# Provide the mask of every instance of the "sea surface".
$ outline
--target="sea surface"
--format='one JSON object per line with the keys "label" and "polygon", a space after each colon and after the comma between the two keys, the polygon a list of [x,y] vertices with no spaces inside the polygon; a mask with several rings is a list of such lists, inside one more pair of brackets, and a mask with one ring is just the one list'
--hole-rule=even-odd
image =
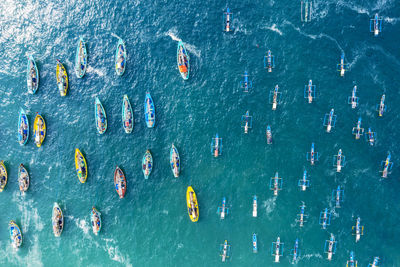
{"label": "sea surface", "polygon": [[[282,266],[344,266],[352,250],[360,266],[366,266],[378,255],[382,260],[382,266],[400,266],[400,150],[400,93],[400,3],[395,0],[341,0],[313,1],[312,22],[300,22],[300,0],[165,1],[53,1],[2,0],[0,6],[0,158],[5,161],[9,176],[8,184],[0,196],[0,266],[155,266]],[[47,124],[47,135],[41,148],[36,148],[31,135],[25,147],[17,144],[17,120],[20,107],[28,113],[31,129],[36,112],[41,112]],[[88,70],[83,79],[77,79],[73,70],[76,47],[80,35],[85,39],[88,51]],[[26,61],[31,53],[36,60],[40,74],[40,85],[35,95],[28,94],[26,83]],[[176,52],[178,40],[183,40],[190,57],[190,79],[184,82],[177,71]],[[132,134],[125,134],[120,120],[123,94],[129,95],[134,110],[135,124]],[[119,36],[125,41],[128,57],[126,73],[120,78],[114,71],[114,53]],[[370,147],[364,139],[355,140],[352,129],[361,115],[364,129],[370,127],[378,133],[376,147]],[[197,223],[190,222],[186,207],[186,188],[193,186],[199,200],[200,218]],[[60,59],[68,71],[70,86],[66,97],[60,97],[56,85],[56,59]],[[52,204],[59,203],[65,214],[65,228],[60,238],[53,237],[51,224]],[[108,128],[104,135],[97,134],[94,118],[94,102],[97,95],[107,112]],[[88,163],[89,176],[85,185],[79,182],[75,173],[74,148],[82,150]],[[156,110],[156,127],[150,130],[145,126],[143,106],[146,91],[152,94]],[[113,175],[116,164],[123,169],[127,178],[127,192],[124,199],[119,199],[113,185]],[[16,252],[11,246],[8,227],[9,220],[16,220],[23,233],[23,246]],[[174,178],[169,166],[169,153],[172,142],[179,149],[182,167],[179,179]],[[20,162],[26,166],[31,176],[31,186],[23,196],[18,189],[17,175]],[[151,149],[155,166],[148,180],[143,179],[140,160],[147,149]],[[103,227],[99,236],[92,235],[89,218],[92,205],[102,213]],[[281,264],[275,264],[270,253],[271,244],[279,236],[285,245]],[[330,263],[326,258],[323,245],[332,232],[337,237],[337,251]],[[376,38],[369,31],[369,20],[378,12],[383,19],[383,32]],[[303,96],[304,86],[310,78],[317,87],[317,99],[309,105]],[[223,154],[218,158],[211,157],[210,142],[217,132],[223,140]],[[268,102],[269,93],[277,83],[282,93],[282,102],[274,112]],[[387,180],[380,177],[380,163],[392,152],[394,167]],[[223,33],[223,12],[229,6],[233,14],[234,33]],[[336,173],[331,160],[340,148],[348,161],[341,173]],[[335,108],[337,124],[330,134],[322,126],[324,115]],[[276,171],[283,180],[283,188],[276,198],[269,189],[269,183]],[[335,208],[331,199],[332,191],[339,185],[344,188],[344,201],[341,208]],[[324,231],[318,223],[319,214],[325,208],[332,210],[331,225]],[[311,186],[304,193],[298,189],[297,182],[302,176],[304,168],[310,173]],[[263,58],[269,48],[275,57],[275,68],[271,74],[264,69]],[[225,240],[231,245],[231,256],[228,263],[221,263],[219,247]],[[360,215],[365,234],[357,244],[351,230]],[[313,141],[321,159],[313,167],[305,158]],[[310,217],[302,229],[295,220],[303,202]],[[238,85],[246,69],[254,86],[245,94]],[[252,127],[246,135],[241,126],[241,117],[248,109],[252,118]],[[300,243],[301,258],[293,264],[289,255],[297,237]],[[358,88],[359,106],[353,110],[347,101],[355,84]],[[216,212],[224,196],[230,211],[225,220],[221,220]],[[336,69],[341,53],[345,54],[348,70],[342,78]],[[374,108],[386,93],[387,112],[380,118]],[[253,194],[258,196],[258,218],[251,216]],[[273,129],[273,145],[267,145],[265,133],[267,124]],[[252,233],[257,233],[259,252],[252,254]]]}

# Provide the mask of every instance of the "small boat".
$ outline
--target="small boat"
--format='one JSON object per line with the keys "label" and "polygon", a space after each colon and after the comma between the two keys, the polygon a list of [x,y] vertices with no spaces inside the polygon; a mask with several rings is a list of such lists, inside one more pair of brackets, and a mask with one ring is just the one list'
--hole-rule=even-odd
{"label": "small boat", "polygon": [[378,257],[374,257],[373,263],[372,264],[370,263],[368,267],[379,267],[379,262],[380,258]]}
{"label": "small boat", "polygon": [[222,262],[226,262],[227,259],[229,259],[230,255],[231,246],[229,245],[228,244],[227,240],[225,240],[223,245],[222,243],[220,246],[220,254],[222,261]]}
{"label": "small boat", "polygon": [[126,61],[127,57],[125,44],[124,43],[122,39],[120,38],[118,42],[117,47],[115,53],[115,70],[118,76],[122,76],[124,74],[126,66]]}
{"label": "small boat", "polygon": [[300,251],[299,247],[299,243],[298,239],[296,239],[294,247],[291,251],[291,255],[294,257],[292,259],[294,262],[297,261],[301,254]]}
{"label": "small boat", "polygon": [[252,239],[252,243],[253,253],[257,253],[258,251],[257,241],[257,237],[255,233],[253,233]]}
{"label": "small boat", "polygon": [[104,134],[107,129],[107,118],[105,110],[97,96],[95,99],[95,113],[96,127],[99,134]]}
{"label": "small boat", "polygon": [[129,96],[125,95],[123,96],[122,111],[122,117],[123,127],[126,133],[128,134],[132,132],[134,124],[134,120],[132,108],[128,97]]}
{"label": "small boat", "polygon": [[151,154],[149,150],[147,150],[144,155],[142,159],[142,169],[145,179],[149,179],[148,178],[152,170],[153,166],[153,159]]}
{"label": "small boat", "polygon": [[144,106],[145,119],[147,127],[149,128],[153,128],[155,123],[155,108],[153,100],[149,92],[146,93],[146,94]]}
{"label": "small boat", "polygon": [[319,223],[322,227],[322,229],[326,229],[330,224],[331,214],[332,213],[328,211],[328,208],[325,208],[324,211],[320,212]]}
{"label": "small boat", "polygon": [[354,253],[352,250],[350,253],[350,259],[347,261],[346,266],[347,267],[357,267],[357,261],[355,260]]}
{"label": "small boat", "polygon": [[339,149],[338,154],[333,156],[333,166],[336,167],[336,171],[339,172],[341,172],[342,167],[344,167],[346,163],[346,158],[343,154],[341,149]]}
{"label": "small boat", "polygon": [[364,226],[361,225],[361,220],[359,216],[356,221],[356,225],[354,226],[352,226],[352,231],[353,233],[351,234],[355,235],[355,241],[358,242],[363,234]]}
{"label": "small boat", "polygon": [[266,132],[267,144],[272,144],[272,133],[271,128],[268,124],[267,127]]}
{"label": "small boat", "polygon": [[189,66],[190,68],[189,61],[190,59],[188,55],[187,51],[184,46],[182,41],[180,41],[178,42],[177,53],[177,59],[178,69],[183,79],[186,80],[189,78]]}
{"label": "small boat", "polygon": [[229,208],[226,207],[226,199],[224,196],[222,200],[222,205],[219,207],[218,208],[217,212],[220,216],[220,219],[225,219],[225,217],[229,212]]}
{"label": "small boat", "polygon": [[19,188],[22,193],[28,190],[30,183],[30,179],[28,171],[26,169],[22,163],[21,163],[19,167],[18,174],[18,180]]}
{"label": "small boat", "polygon": [[387,178],[388,174],[390,174],[393,167],[393,162],[391,160],[391,155],[389,151],[387,158],[386,159],[386,160],[381,162],[382,170],[379,172],[382,172],[382,176],[383,178]]}
{"label": "small boat", "polygon": [[253,210],[252,215],[253,217],[257,217],[257,198],[255,194],[253,197]]}
{"label": "small boat", "polygon": [[216,138],[212,138],[211,147],[211,154],[215,156],[213,157],[218,157],[222,152],[222,138],[219,138],[218,132],[215,137]]}
{"label": "small boat", "polygon": [[310,161],[311,165],[314,165],[315,162],[319,160],[319,153],[317,152],[315,152],[314,143],[312,143],[311,146],[311,151],[309,152],[307,152],[306,157],[307,161]]}
{"label": "small boat", "polygon": [[312,81],[310,78],[308,85],[305,85],[304,92],[304,98],[308,99],[308,103],[312,103],[313,99],[316,98],[316,85],[314,85],[313,86]]}
{"label": "small boat", "polygon": [[30,55],[28,59],[27,66],[27,82],[28,92],[31,94],[33,94],[37,91],[39,83],[39,75],[37,66],[35,60],[34,60],[32,55]]}
{"label": "small boat", "polygon": [[114,174],[114,183],[115,189],[117,192],[120,198],[120,199],[124,198],[126,191],[127,184],[125,176],[122,170],[117,166],[116,167]]}
{"label": "small boat", "polygon": [[24,110],[21,108],[19,113],[18,126],[18,141],[20,145],[22,145],[26,144],[27,141],[29,136],[29,122],[26,114]]}
{"label": "small boat", "polygon": [[372,128],[368,128],[368,131],[366,135],[365,136],[367,140],[367,142],[371,145],[369,146],[374,146],[376,137],[376,132],[374,132],[370,129]]}
{"label": "small boat", "polygon": [[8,176],[6,168],[4,164],[4,161],[0,161],[0,191],[1,193],[4,189],[6,185],[8,180]]}
{"label": "small boat", "polygon": [[190,185],[187,189],[186,196],[188,212],[190,218],[192,222],[197,222],[199,218],[199,214],[198,203],[196,195],[192,187]]}
{"label": "small boat", "polygon": [[57,85],[61,96],[66,96],[68,88],[68,77],[67,72],[65,68],[61,62],[57,59],[56,73]]}
{"label": "small boat", "polygon": [[52,214],[52,222],[53,232],[56,237],[59,237],[61,234],[63,230],[64,224],[64,218],[63,213],[61,209],[57,203],[54,203]]}
{"label": "small boat", "polygon": [[248,112],[247,110],[245,115],[242,115],[241,120],[242,127],[244,128],[244,133],[247,134],[249,129],[253,128],[252,127],[252,116],[249,115],[249,110]]}
{"label": "small boat", "polygon": [[337,64],[337,69],[340,73],[340,76],[343,77],[344,77],[345,71],[347,71],[347,65],[348,64],[344,63],[344,53],[342,53],[341,56],[340,62],[341,63]]}
{"label": "small boat", "polygon": [[274,56],[272,54],[270,50],[269,51],[268,49],[266,57],[265,55],[264,58],[264,68],[269,70],[268,71],[268,72],[272,72],[272,69],[275,68],[274,60]]}
{"label": "small boat", "polygon": [[304,224],[307,220],[308,215],[306,214],[305,213],[305,207],[304,202],[300,207],[300,212],[301,213],[297,214],[297,222],[299,222],[299,226],[302,227],[304,226]]}
{"label": "small boat", "polygon": [[353,127],[352,132],[353,135],[355,135],[355,139],[359,139],[362,134],[363,136],[364,130],[364,128],[361,128],[361,124],[362,120],[361,117],[359,117],[356,127]]}
{"label": "small boat", "polygon": [[385,94],[383,94],[380,101],[379,105],[377,105],[377,109],[379,117],[382,117],[384,112],[385,112],[387,108],[386,109],[385,100]]}
{"label": "small boat", "polygon": [[75,71],[77,78],[81,78],[85,75],[87,67],[87,52],[85,43],[82,37],[80,37],[79,40],[76,51],[75,64]]}
{"label": "small boat", "polygon": [[340,184],[335,191],[334,189],[332,192],[332,199],[335,203],[335,207],[338,208],[340,208],[340,203],[344,202],[343,201],[344,194],[344,190],[342,188],[341,190]]}
{"label": "small boat", "polygon": [[311,21],[312,17],[312,12],[313,10],[312,5],[312,1],[310,0],[305,0],[301,1],[301,21],[303,22],[307,22]]}
{"label": "small boat", "polygon": [[244,90],[242,91],[248,93],[250,88],[252,88],[252,82],[249,78],[248,72],[246,71],[245,71],[243,76],[243,80],[241,81],[240,82],[240,87]]}
{"label": "small boat", "polygon": [[277,84],[274,89],[275,90],[270,91],[269,98],[269,103],[272,104],[272,110],[276,110],[277,106],[277,105],[281,103],[281,92],[279,92],[279,87]]}
{"label": "small boat", "polygon": [[283,256],[284,244],[285,243],[281,243],[280,238],[281,237],[278,237],[276,242],[272,242],[271,253],[272,256],[275,256],[275,260],[274,261],[275,263],[279,263],[281,255],[282,256]]}
{"label": "small boat", "polygon": [[177,178],[179,177],[180,169],[180,157],[178,151],[174,145],[173,143],[170,150],[170,163],[171,169],[173,173],[175,178]]}
{"label": "small boat", "polygon": [[91,215],[91,223],[93,232],[96,236],[100,232],[102,225],[101,217],[101,213],[93,206],[92,208]]}
{"label": "small boat", "polygon": [[301,189],[302,191],[306,191],[307,187],[311,186],[310,185],[310,180],[308,178],[307,170],[305,169],[304,168],[303,175],[302,179],[299,179],[298,181],[298,185]]}
{"label": "small boat", "polygon": [[275,196],[277,196],[279,190],[282,190],[282,183],[283,181],[281,177],[280,179],[277,171],[274,178],[273,176],[270,180],[270,190],[272,190],[273,191]]}
{"label": "small boat", "polygon": [[380,18],[377,12],[372,20],[371,18],[370,21],[370,32],[373,32],[374,34],[374,36],[378,36],[378,35],[382,30],[382,22],[383,20],[381,16]]}
{"label": "small boat", "polygon": [[75,150],[75,166],[78,178],[81,183],[85,183],[88,175],[87,168],[87,164],[85,159],[83,155],[79,149],[77,147]]}
{"label": "small boat", "polygon": [[358,98],[356,94],[357,92],[357,86],[354,86],[352,91],[352,95],[348,97],[348,104],[350,104],[352,108],[353,109],[357,107],[359,102],[359,96]]}
{"label": "small boat", "polygon": [[337,242],[333,234],[331,234],[330,240],[327,240],[325,241],[324,252],[327,253],[327,258],[328,260],[332,260],[332,256],[336,253],[336,246]]}
{"label": "small boat", "polygon": [[41,147],[46,135],[46,125],[44,120],[40,113],[37,113],[37,114],[34,121],[33,130],[34,141],[37,146],[37,147]]}
{"label": "small boat", "polygon": [[233,27],[232,27],[231,23],[233,20],[233,14],[228,7],[226,10],[227,11],[223,13],[224,26],[223,30],[226,32],[231,32],[233,31]]}
{"label": "small boat", "polygon": [[326,131],[328,133],[331,131],[332,127],[335,127],[337,115],[334,115],[334,109],[331,109],[330,113],[329,114],[325,114],[324,119],[323,126],[327,126]]}
{"label": "small boat", "polygon": [[10,236],[12,244],[12,246],[16,249],[18,249],[22,244],[22,234],[19,227],[18,226],[12,219],[9,223]]}

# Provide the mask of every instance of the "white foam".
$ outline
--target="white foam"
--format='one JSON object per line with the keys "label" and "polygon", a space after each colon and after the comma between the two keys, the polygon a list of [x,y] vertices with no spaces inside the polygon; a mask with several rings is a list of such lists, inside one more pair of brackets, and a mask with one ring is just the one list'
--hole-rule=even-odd
{"label": "white foam", "polygon": [[400,18],[392,18],[386,17],[385,16],[384,21],[389,23],[393,25],[398,23],[400,20]]}
{"label": "white foam", "polygon": [[184,45],[186,49],[197,57],[200,58],[201,56],[201,51],[198,49],[193,45],[186,43],[184,43]]}
{"label": "white foam", "polygon": [[117,35],[113,33],[111,33],[112,36],[118,38],[119,39],[123,39],[121,38]]}
{"label": "white foam", "polygon": [[177,32],[176,28],[172,28],[166,32],[165,35],[171,37],[172,40],[176,41],[180,42],[178,41],[183,41],[178,37],[177,36]]}
{"label": "white foam", "polygon": [[106,250],[111,260],[116,261],[125,265],[126,266],[132,266],[132,264],[131,264],[128,256],[124,256],[119,250],[118,246],[115,245],[115,241],[116,240],[104,238],[106,239],[102,239],[106,242]]}
{"label": "white foam", "polygon": [[76,225],[83,231],[85,235],[89,235],[88,234],[90,230],[90,227],[87,221],[88,220],[83,219],[79,220],[78,218],[77,220],[75,220]]}
{"label": "white foam", "polygon": [[276,26],[278,25],[274,24],[272,26],[267,28],[268,29],[272,31],[277,33],[282,36],[283,34],[281,30],[279,30]]}
{"label": "white foam", "polygon": [[107,72],[106,69],[100,69],[94,68],[89,65],[87,68],[87,73],[93,73],[99,76],[100,77],[104,77],[106,72]]}
{"label": "white foam", "polygon": [[275,197],[277,196],[273,197],[267,200],[268,201],[263,201],[263,203],[262,207],[266,209],[266,214],[268,215],[274,210],[276,205],[276,201],[277,197]]}

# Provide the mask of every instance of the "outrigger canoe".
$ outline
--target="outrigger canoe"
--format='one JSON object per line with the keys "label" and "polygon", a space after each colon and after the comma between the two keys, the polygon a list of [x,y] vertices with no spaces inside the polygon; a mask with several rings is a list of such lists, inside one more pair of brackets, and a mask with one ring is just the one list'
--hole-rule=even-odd
{"label": "outrigger canoe", "polygon": [[95,113],[96,127],[98,131],[100,134],[104,134],[107,129],[107,120],[106,113],[98,97],[96,97],[95,100]]}
{"label": "outrigger canoe", "polygon": [[54,203],[52,214],[52,222],[53,232],[56,237],[59,237],[61,234],[63,230],[64,224],[64,217],[61,209],[57,203]]}
{"label": "outrigger canoe", "polygon": [[87,67],[87,52],[85,43],[82,37],[80,37],[79,40],[77,47],[75,61],[75,73],[78,78],[82,78],[85,75]]}
{"label": "outrigger canoe", "polygon": [[122,117],[123,127],[126,133],[128,134],[132,132],[134,123],[134,120],[132,108],[128,97],[127,95],[124,95],[123,99],[122,108]]}
{"label": "outrigger canoe", "polygon": [[29,187],[30,183],[30,179],[28,171],[26,169],[22,163],[21,163],[19,167],[18,174],[18,180],[19,188],[22,193],[27,191]]}
{"label": "outrigger canoe", "polygon": [[192,222],[197,222],[199,217],[199,212],[197,198],[195,193],[192,187],[190,185],[187,189],[186,197],[187,203],[188,213],[190,218]]}
{"label": "outrigger canoe", "polygon": [[37,91],[39,83],[39,75],[37,66],[35,60],[34,60],[32,55],[30,55],[28,59],[27,66],[27,82],[28,92],[31,94],[33,94]]}
{"label": "outrigger canoe", "polygon": [[189,57],[187,51],[184,46],[182,41],[179,41],[177,49],[177,61],[178,69],[183,79],[186,80],[189,78],[189,66],[190,68],[189,61]]}
{"label": "outrigger canoe", "polygon": [[12,220],[9,223],[10,236],[12,244],[12,246],[16,249],[18,249],[22,244],[22,235],[20,229],[16,223]]}
{"label": "outrigger canoe", "polygon": [[126,59],[127,57],[126,52],[126,48],[124,43],[122,39],[119,39],[115,53],[115,70],[117,74],[117,75],[121,76],[124,74],[126,66]]}
{"label": "outrigger canoe", "polygon": [[149,92],[146,93],[146,94],[144,106],[145,119],[147,127],[149,128],[153,128],[155,123],[155,108],[153,100]]}
{"label": "outrigger canoe", "polygon": [[100,231],[102,226],[101,217],[101,213],[94,207],[92,207],[91,218],[91,222],[93,233],[97,236]]}
{"label": "outrigger canoe", "polygon": [[125,176],[122,170],[117,166],[116,167],[114,174],[114,185],[116,190],[118,194],[121,199],[124,198],[124,197],[126,190],[127,185]]}
{"label": "outrigger canoe", "polygon": [[26,114],[24,110],[21,108],[19,113],[18,126],[18,141],[20,145],[22,145],[26,144],[27,141],[29,136],[29,122]]}
{"label": "outrigger canoe", "polygon": [[34,141],[37,146],[37,147],[41,147],[43,141],[44,141],[46,134],[46,125],[44,120],[40,113],[37,113],[37,114],[34,121],[33,129]]}
{"label": "outrigger canoe", "polygon": [[1,193],[4,189],[6,185],[8,180],[8,176],[6,168],[3,161],[0,161],[0,191]]}
{"label": "outrigger canoe", "polygon": [[171,169],[173,173],[175,178],[177,178],[179,177],[180,169],[180,157],[178,151],[174,145],[175,144],[172,144],[170,152],[170,163]]}
{"label": "outrigger canoe", "polygon": [[56,73],[57,85],[61,96],[66,96],[68,88],[68,77],[67,72],[65,68],[59,60],[57,59]]}
{"label": "outrigger canoe", "polygon": [[78,178],[81,183],[85,183],[88,175],[87,168],[87,164],[85,159],[83,155],[79,149],[77,148],[76,147],[75,154],[75,167],[77,174]]}
{"label": "outrigger canoe", "polygon": [[142,169],[145,179],[149,179],[148,178],[152,170],[153,166],[153,159],[151,154],[149,150],[147,150],[144,155],[142,159]]}

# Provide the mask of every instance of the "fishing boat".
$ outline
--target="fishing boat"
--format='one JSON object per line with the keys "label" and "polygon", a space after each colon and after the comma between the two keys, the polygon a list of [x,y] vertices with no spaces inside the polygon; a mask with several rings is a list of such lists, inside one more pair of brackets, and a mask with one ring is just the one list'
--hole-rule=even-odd
{"label": "fishing boat", "polygon": [[196,195],[192,187],[190,185],[187,189],[186,196],[188,212],[190,219],[193,222],[197,222],[199,218],[199,214],[198,203]]}
{"label": "fishing boat", "polygon": [[249,111],[247,111],[245,115],[242,115],[241,120],[241,125],[243,129],[244,127],[244,133],[248,134],[248,130],[252,128],[252,116],[249,115]]}
{"label": "fishing boat", "polygon": [[95,115],[96,127],[99,134],[104,134],[107,129],[107,118],[105,110],[103,107],[103,106],[98,97],[96,97],[95,100]]}
{"label": "fishing boat", "polygon": [[356,221],[356,222],[355,226],[352,226],[352,235],[355,235],[355,241],[358,242],[363,234],[364,226],[361,225],[361,220],[359,216]]}
{"label": "fishing boat", "polygon": [[211,154],[215,156],[213,157],[218,157],[222,152],[222,138],[219,138],[218,132],[215,137],[216,138],[212,138],[211,147]]}
{"label": "fishing boat", "polygon": [[389,152],[387,157],[385,161],[382,161],[381,164],[382,170],[379,172],[382,172],[382,176],[383,178],[387,178],[388,174],[390,174],[393,167],[393,162],[391,162],[391,156],[390,152]]}
{"label": "fishing boat", "polygon": [[66,96],[68,88],[68,77],[67,72],[65,68],[61,62],[57,58],[56,73],[57,85],[61,96]]}
{"label": "fishing boat", "polygon": [[366,135],[365,134],[366,139],[370,146],[374,146],[376,137],[376,132],[374,132],[370,129],[372,128],[368,128],[368,131]]}
{"label": "fishing boat", "polygon": [[174,145],[173,143],[170,150],[170,163],[171,169],[175,178],[177,178],[179,177],[180,169],[180,157],[178,151]]}
{"label": "fishing boat", "polygon": [[126,194],[127,182],[125,176],[122,170],[117,166],[114,172],[114,186],[116,191],[120,198],[120,199],[124,198],[125,192]]}
{"label": "fishing boat", "polygon": [[152,98],[149,92],[147,92],[145,98],[144,108],[145,118],[146,124],[148,128],[153,128],[155,123],[155,106]]}
{"label": "fishing boat", "polygon": [[117,46],[115,53],[115,70],[118,76],[122,76],[124,74],[126,66],[126,61],[127,57],[125,44],[121,38],[119,38]]}
{"label": "fishing boat", "polygon": [[189,61],[190,59],[186,49],[185,48],[182,41],[180,41],[178,42],[177,53],[177,61],[178,69],[183,79],[186,80],[189,78],[189,67],[190,69]]}
{"label": "fishing boat", "polygon": [[293,262],[297,261],[298,259],[301,255],[299,247],[299,242],[297,238],[294,245],[294,248],[292,249],[290,254],[292,257]]}
{"label": "fishing boat", "polygon": [[379,267],[380,259],[379,257],[374,257],[373,263],[371,263],[367,266],[370,267]]}
{"label": "fishing boat", "polygon": [[304,169],[302,179],[299,179],[298,181],[298,185],[301,189],[302,191],[306,191],[306,190],[310,185],[310,181],[308,180],[308,176],[307,171],[308,170]]}
{"label": "fishing boat", "polygon": [[350,104],[352,108],[353,109],[357,107],[359,102],[359,98],[356,96],[357,90],[357,86],[354,86],[352,91],[352,95],[348,97],[348,104]]}
{"label": "fishing boat", "polygon": [[335,191],[334,189],[332,192],[332,199],[335,203],[335,207],[338,208],[340,208],[340,203],[344,202],[343,201],[344,194],[344,190],[342,188],[341,190],[340,184]]}
{"label": "fishing boat", "polygon": [[305,213],[305,207],[304,202],[300,207],[300,213],[298,214],[297,215],[296,221],[299,222],[299,226],[302,227],[304,226],[304,224],[307,220],[308,215],[306,214]]}
{"label": "fishing boat", "polygon": [[151,154],[149,150],[147,150],[144,155],[142,159],[142,169],[145,179],[149,179],[148,178],[153,168],[153,159]]}
{"label": "fishing boat", "polygon": [[314,165],[315,162],[319,160],[319,153],[317,152],[315,152],[314,143],[312,143],[311,146],[311,151],[309,152],[307,152],[306,157],[307,161],[310,161],[311,165]]}
{"label": "fishing boat", "polygon": [[336,253],[336,249],[337,241],[335,241],[335,238],[333,234],[331,234],[330,240],[326,240],[325,243],[324,248],[324,252],[327,253],[327,259],[330,260],[331,260],[333,255]]}
{"label": "fishing boat", "polygon": [[279,92],[279,87],[277,84],[274,89],[275,90],[271,90],[269,96],[269,103],[272,104],[272,110],[276,110],[277,106],[277,105],[281,103],[281,92]]}
{"label": "fishing boat", "polygon": [[223,17],[224,25],[223,30],[226,32],[232,32],[233,30],[232,22],[233,20],[233,14],[228,7],[226,10],[227,11],[223,13]]}
{"label": "fishing boat", "polygon": [[340,73],[340,76],[343,77],[344,77],[345,72],[347,69],[347,65],[344,61],[344,53],[342,53],[341,56],[340,62],[341,63],[337,64],[337,69]]}
{"label": "fishing boat", "polygon": [[331,215],[331,211],[330,213],[326,207],[324,210],[325,211],[320,212],[319,221],[319,223],[322,227],[322,229],[326,229],[330,224]]}
{"label": "fishing boat", "polygon": [[87,168],[87,164],[85,159],[83,155],[79,149],[77,147],[75,150],[75,167],[79,181],[82,183],[85,183],[88,175]]}
{"label": "fishing boat", "polygon": [[243,92],[247,93],[250,91],[248,90],[252,88],[252,82],[253,81],[249,80],[249,76],[247,71],[245,71],[243,76],[243,80],[240,81],[240,86],[243,90]]}
{"label": "fishing boat", "polygon": [[253,253],[257,253],[258,252],[257,239],[257,235],[254,233],[253,232],[252,239],[252,247]]}
{"label": "fishing boat", "polygon": [[340,149],[339,148],[338,154],[333,156],[333,166],[336,167],[336,171],[339,172],[341,172],[341,168],[345,166],[346,161],[346,157],[342,154],[342,150]]}
{"label": "fishing boat", "polygon": [[280,179],[277,171],[274,178],[273,176],[270,180],[270,190],[272,190],[273,191],[275,196],[277,196],[279,190],[282,190],[282,185],[283,181],[281,177]]}
{"label": "fishing boat", "polygon": [[370,21],[370,32],[373,32],[374,34],[374,36],[378,36],[378,35],[382,30],[382,22],[383,20],[381,16],[380,18],[377,12],[372,20],[371,18]]}
{"label": "fishing boat", "polygon": [[56,237],[59,237],[61,234],[63,230],[64,224],[64,218],[63,213],[61,209],[57,203],[54,203],[53,207],[52,216],[52,224],[53,232]]}
{"label": "fishing boat", "polygon": [[81,78],[85,75],[87,67],[87,52],[85,43],[82,37],[80,37],[79,40],[76,51],[75,64],[75,73],[77,77],[77,78]]}
{"label": "fishing boat", "polygon": [[311,21],[312,11],[312,1],[310,0],[303,0],[305,1],[301,1],[301,21],[303,22],[307,22]]}
{"label": "fishing boat", "polygon": [[330,113],[329,114],[325,114],[323,124],[323,126],[327,126],[326,131],[328,134],[334,126],[335,127],[337,115],[334,115],[334,109],[331,109]]}
{"label": "fishing boat", "polygon": [[9,223],[10,236],[12,244],[12,246],[16,249],[18,249],[22,244],[22,234],[19,227],[18,226],[12,219]]}
{"label": "fishing boat", "polygon": [[257,198],[255,194],[253,197],[253,208],[252,215],[253,217],[257,217]]}
{"label": "fishing boat", "polygon": [[226,241],[225,239],[224,244],[220,244],[220,255],[222,259],[222,262],[224,262],[230,257],[230,253],[231,247],[232,246],[228,245],[227,239]]}
{"label": "fishing boat", "polygon": [[268,72],[272,72],[272,69],[275,68],[274,57],[271,52],[272,51],[268,50],[266,55],[264,57],[264,68],[269,70],[268,71]]}
{"label": "fishing boat", "polygon": [[101,214],[93,205],[91,213],[91,220],[92,230],[95,235],[98,235],[99,231],[100,232],[102,226],[101,215]]}
{"label": "fishing boat", "polygon": [[357,261],[355,260],[354,253],[352,250],[350,253],[350,257],[346,264],[346,267],[357,267]]}
{"label": "fishing boat", "polygon": [[39,83],[39,75],[37,66],[35,61],[32,55],[30,55],[28,59],[27,66],[27,83],[28,93],[33,94],[37,91]]}
{"label": "fishing boat", "polygon": [[132,132],[134,124],[134,120],[133,113],[132,109],[131,104],[127,95],[124,95],[123,97],[122,108],[122,119],[124,131],[128,134]]}
{"label": "fishing boat", "polygon": [[380,101],[381,102],[377,105],[376,109],[378,112],[379,117],[382,117],[387,108],[385,104],[385,94],[383,94]]}
{"label": "fishing boat", "polygon": [[220,220],[225,219],[225,217],[229,212],[229,208],[226,207],[226,199],[224,196],[222,200],[222,204],[219,208],[218,206],[217,212],[220,216]]}
{"label": "fishing boat", "polygon": [[21,108],[19,113],[18,126],[18,141],[20,145],[25,145],[29,137],[29,122],[26,114],[25,111]]}
{"label": "fishing boat", "polygon": [[312,81],[310,78],[308,85],[305,85],[304,90],[304,98],[308,99],[308,103],[312,103],[313,99],[316,98],[316,85],[314,85],[313,86]]}
{"label": "fishing boat", "polygon": [[353,127],[352,132],[353,135],[355,135],[355,139],[359,139],[362,134],[363,136],[364,130],[364,128],[361,128],[361,117],[359,117],[356,127]]}
{"label": "fishing boat", "polygon": [[4,189],[6,185],[8,180],[8,176],[6,168],[4,164],[4,161],[0,161],[0,191],[1,193]]}
{"label": "fishing boat", "polygon": [[268,144],[272,144],[272,131],[270,125],[267,125],[266,133],[267,143]]}
{"label": "fishing boat", "polygon": [[280,238],[279,236],[276,241],[277,242],[272,242],[271,251],[271,255],[275,257],[274,261],[275,263],[279,263],[281,255],[282,257],[283,255],[284,247],[284,243],[281,243]]}
{"label": "fishing boat", "polygon": [[26,169],[22,163],[19,165],[18,174],[18,182],[20,191],[23,193],[27,191],[29,187],[30,183],[30,179],[28,171]]}
{"label": "fishing boat", "polygon": [[41,147],[46,135],[46,126],[45,121],[39,112],[37,114],[34,121],[33,130],[34,141],[37,146],[37,147]]}

